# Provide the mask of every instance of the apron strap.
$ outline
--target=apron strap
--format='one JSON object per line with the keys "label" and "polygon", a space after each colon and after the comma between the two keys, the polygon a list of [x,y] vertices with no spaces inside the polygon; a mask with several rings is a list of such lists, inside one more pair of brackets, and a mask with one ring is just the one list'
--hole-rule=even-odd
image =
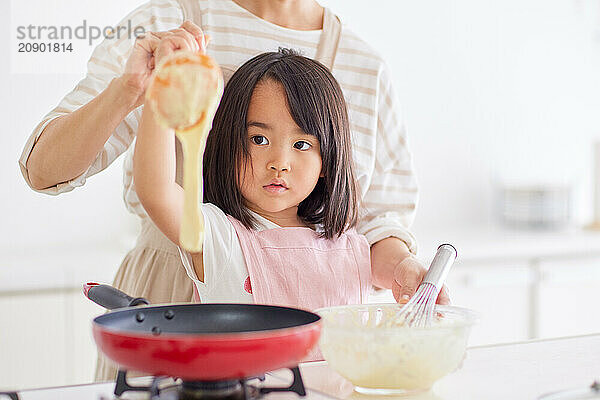
{"label": "apron strap", "polygon": [[331,71],[333,68],[340,38],[342,25],[339,18],[327,8],[324,8],[323,28],[316,52],[315,59],[323,64]]}

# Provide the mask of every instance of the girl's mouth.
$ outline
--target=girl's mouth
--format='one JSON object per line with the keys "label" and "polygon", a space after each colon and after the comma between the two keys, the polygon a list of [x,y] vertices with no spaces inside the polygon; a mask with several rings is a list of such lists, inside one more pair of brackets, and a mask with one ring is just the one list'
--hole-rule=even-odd
{"label": "girl's mouth", "polygon": [[271,193],[282,193],[288,190],[288,188],[282,185],[276,184],[270,184],[262,187],[267,191]]}

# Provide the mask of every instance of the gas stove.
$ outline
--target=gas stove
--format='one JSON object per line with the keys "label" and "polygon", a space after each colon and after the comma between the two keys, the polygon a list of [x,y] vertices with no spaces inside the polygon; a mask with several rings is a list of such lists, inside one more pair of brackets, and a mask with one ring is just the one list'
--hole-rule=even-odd
{"label": "gas stove", "polygon": [[194,400],[198,399],[209,400],[256,400],[269,393],[276,392],[293,392],[301,396],[306,396],[306,391],[302,379],[299,367],[289,368],[293,376],[293,381],[289,387],[266,387],[261,385],[266,379],[265,375],[257,377],[233,380],[207,381],[196,381],[174,380],[169,377],[153,377],[150,385],[144,386],[130,384],[127,380],[126,371],[119,371],[115,387],[114,394],[119,397],[128,392],[147,393],[152,400]]}
{"label": "gas stove", "polygon": [[[287,370],[279,370],[276,375],[269,374],[262,376],[235,380],[217,381],[184,381],[165,376],[137,378],[127,379],[127,371],[119,371],[116,382],[73,386],[58,388],[28,390],[20,392],[0,393],[0,400],[73,399],[81,400],[85,399],[106,400],[112,399],[131,400],[257,400],[297,400],[308,397],[310,399],[332,399],[327,395],[306,390],[298,366]],[[288,379],[283,378],[291,372],[292,377]]]}

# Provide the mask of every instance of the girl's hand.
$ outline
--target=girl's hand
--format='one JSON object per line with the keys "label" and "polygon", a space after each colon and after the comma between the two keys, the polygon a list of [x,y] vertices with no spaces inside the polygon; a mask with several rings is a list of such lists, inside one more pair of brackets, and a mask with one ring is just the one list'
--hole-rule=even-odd
{"label": "girl's hand", "polygon": [[[394,279],[392,283],[392,292],[396,301],[399,303],[406,303],[413,296],[424,277],[427,271],[417,259],[412,256],[408,256],[395,267],[393,275]],[[447,288],[444,284],[439,294],[436,303],[445,305],[450,304],[450,300]]]}
{"label": "girl's hand", "polygon": [[137,96],[135,107],[143,104],[145,91],[149,81],[150,76],[156,65],[165,57],[176,51],[183,50],[205,53],[208,42],[208,38],[197,25],[190,21],[185,21],[179,28],[164,32],[148,32],[142,37],[136,39],[132,52],[126,63],[124,74],[118,79],[122,79],[127,89],[133,91]]}

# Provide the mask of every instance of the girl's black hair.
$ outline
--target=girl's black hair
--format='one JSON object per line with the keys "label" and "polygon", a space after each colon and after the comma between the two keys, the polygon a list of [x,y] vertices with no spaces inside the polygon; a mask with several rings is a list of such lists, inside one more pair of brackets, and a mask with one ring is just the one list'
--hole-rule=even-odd
{"label": "girl's black hair", "polygon": [[254,89],[260,81],[273,80],[280,83],[285,90],[291,115],[297,125],[306,133],[319,139],[322,162],[322,175],[310,195],[299,204],[298,215],[306,224],[322,224],[324,229],[322,236],[328,238],[341,234],[347,229],[356,225],[358,216],[358,196],[353,167],[350,129],[346,105],[341,88],[329,70],[320,63],[289,50],[280,48],[278,52],[267,52],[250,59],[235,72],[225,87],[222,99],[216,112],[211,130],[207,140],[204,156],[203,176],[204,182],[204,201],[212,203],[250,228],[254,226],[255,221],[246,207],[240,190],[239,173],[249,160],[247,128],[247,112]]}

